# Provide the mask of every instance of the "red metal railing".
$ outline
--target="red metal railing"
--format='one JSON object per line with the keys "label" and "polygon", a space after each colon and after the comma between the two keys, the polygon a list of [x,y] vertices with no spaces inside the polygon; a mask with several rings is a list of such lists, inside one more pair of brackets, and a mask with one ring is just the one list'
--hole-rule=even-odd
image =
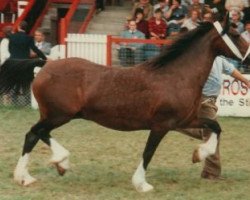
{"label": "red metal railing", "polygon": [[95,12],[96,8],[96,7],[95,3],[93,3],[90,8],[86,17],[81,27],[80,28],[79,33],[84,33],[86,31],[87,27],[93,16]]}
{"label": "red metal railing", "polygon": [[67,32],[69,24],[80,2],[80,0],[74,0],[69,9],[65,17],[60,20],[59,25],[60,23],[59,28],[59,43],[61,44],[65,44],[65,39],[67,35]]}
{"label": "red metal railing", "polygon": [[34,5],[35,1],[36,0],[29,0],[28,3],[20,17],[18,17],[13,26],[13,30],[16,31],[18,27],[18,25],[19,25],[21,21],[25,20],[25,19],[27,15],[30,11],[31,10],[33,5]]}
{"label": "red metal railing", "polygon": [[173,40],[159,40],[141,39],[134,39],[120,38],[112,36],[108,36],[107,39],[107,66],[111,66],[112,64],[112,44],[115,43],[117,44],[122,43],[138,43],[147,44],[164,45],[171,45],[173,42]]}
{"label": "red metal railing", "polygon": [[10,0],[4,0],[6,1],[1,1],[0,4],[0,12],[3,11],[10,2]]}
{"label": "red metal railing", "polygon": [[51,3],[51,1],[48,1],[45,7],[40,15],[37,19],[31,30],[30,30],[29,34],[32,35],[35,31],[41,24],[43,19],[44,19],[44,17],[48,10]]}

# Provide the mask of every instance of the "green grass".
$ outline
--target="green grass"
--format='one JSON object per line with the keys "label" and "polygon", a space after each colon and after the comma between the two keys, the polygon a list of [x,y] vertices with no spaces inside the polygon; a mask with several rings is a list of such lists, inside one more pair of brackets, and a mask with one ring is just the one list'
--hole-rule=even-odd
{"label": "green grass", "polygon": [[119,199],[140,200],[217,200],[250,200],[250,147],[249,143],[250,135],[250,128],[249,119],[239,118],[219,118],[223,130],[221,148],[224,181],[210,181],[199,179],[203,164],[192,164],[191,160],[193,149],[201,142],[176,132],[171,132],[165,137],[150,164],[147,174],[147,180],[155,187],[154,191],[144,194],[136,192],[131,183],[131,178],[140,161],[142,152],[148,136],[148,131],[126,132],[114,131],[84,120],[75,120],[57,129],[52,132],[53,137],[70,151],[71,170],[62,177],[58,176],[57,172],[49,163],[51,153],[49,148],[40,141],[32,153],[29,167],[31,175],[37,178],[38,182],[29,187],[21,187],[13,182],[13,171],[21,152],[25,134],[38,119],[39,112],[27,109],[10,109],[0,108],[0,200],[100,200],[115,200]]}

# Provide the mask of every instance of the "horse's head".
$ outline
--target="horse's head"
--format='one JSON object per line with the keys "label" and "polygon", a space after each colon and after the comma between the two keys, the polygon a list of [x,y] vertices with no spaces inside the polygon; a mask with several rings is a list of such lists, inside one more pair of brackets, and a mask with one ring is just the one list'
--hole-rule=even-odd
{"label": "horse's head", "polygon": [[238,33],[229,21],[229,17],[227,16],[225,20],[222,24],[218,22],[218,21],[213,24],[215,28],[219,34],[220,39],[217,39],[215,43],[214,42],[215,48],[218,52],[218,54],[224,55],[224,56],[237,59],[247,64],[250,64],[250,57],[249,55],[250,51],[249,44],[241,37],[240,33]]}

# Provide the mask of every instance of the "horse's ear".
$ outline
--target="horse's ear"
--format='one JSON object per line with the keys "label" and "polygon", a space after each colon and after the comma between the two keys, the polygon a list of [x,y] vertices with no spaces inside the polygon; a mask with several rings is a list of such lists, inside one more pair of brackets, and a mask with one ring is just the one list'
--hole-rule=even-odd
{"label": "horse's ear", "polygon": [[221,34],[223,35],[229,31],[230,25],[229,13],[228,11],[223,21],[223,30]]}

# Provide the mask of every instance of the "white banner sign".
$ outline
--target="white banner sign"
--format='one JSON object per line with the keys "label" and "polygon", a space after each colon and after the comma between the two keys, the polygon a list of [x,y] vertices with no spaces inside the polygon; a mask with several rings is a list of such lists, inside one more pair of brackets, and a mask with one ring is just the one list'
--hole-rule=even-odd
{"label": "white banner sign", "polygon": [[[232,78],[228,76],[224,75],[223,77],[223,81],[220,95],[217,100],[218,111],[218,115],[221,116],[231,116],[246,117],[250,117],[250,89],[247,88],[245,84]],[[245,75],[244,73],[244,77],[246,77],[249,81],[250,79],[250,75]]]}

